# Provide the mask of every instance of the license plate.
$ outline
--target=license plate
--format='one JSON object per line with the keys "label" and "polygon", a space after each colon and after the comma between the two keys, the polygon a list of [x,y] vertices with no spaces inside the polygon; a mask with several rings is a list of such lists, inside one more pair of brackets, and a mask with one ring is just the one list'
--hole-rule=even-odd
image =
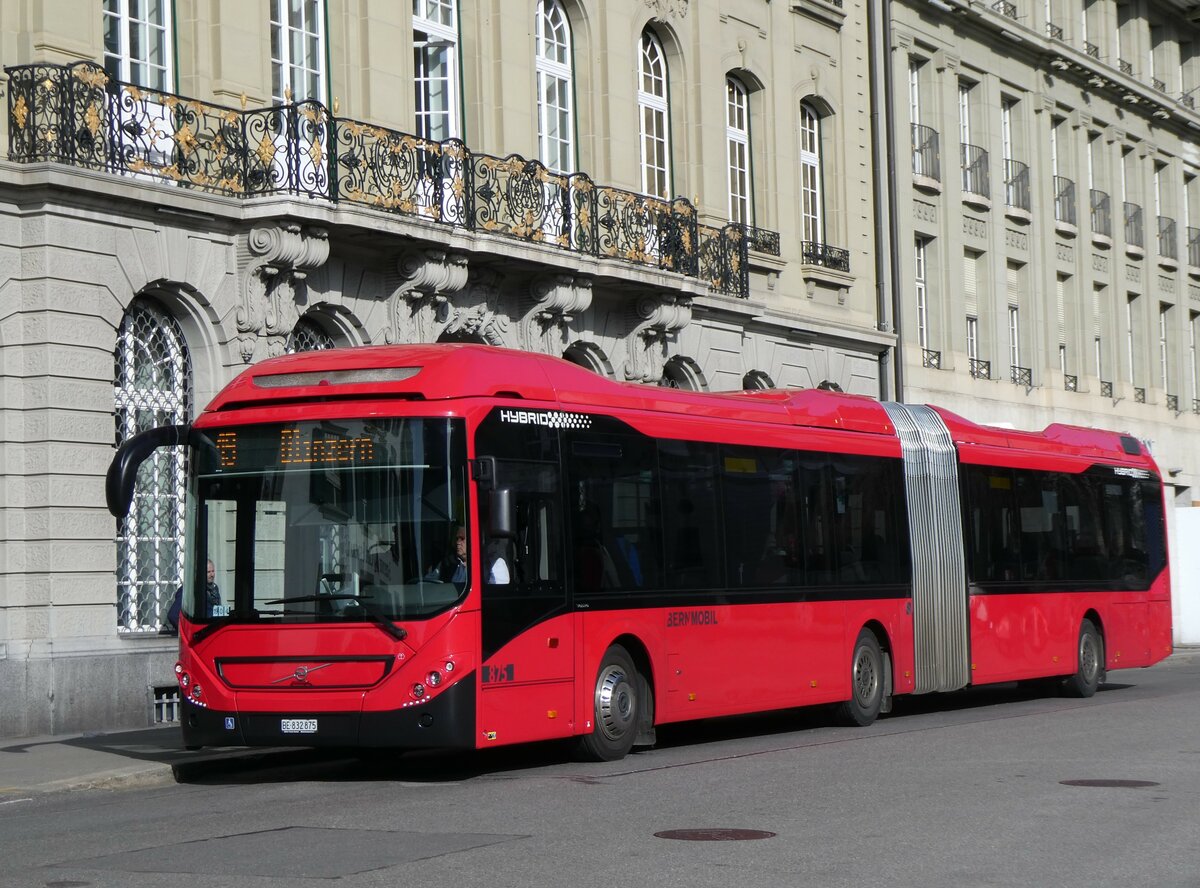
{"label": "license plate", "polygon": [[318,723],[317,719],[281,719],[281,732],[287,734],[309,734],[316,733],[318,729]]}

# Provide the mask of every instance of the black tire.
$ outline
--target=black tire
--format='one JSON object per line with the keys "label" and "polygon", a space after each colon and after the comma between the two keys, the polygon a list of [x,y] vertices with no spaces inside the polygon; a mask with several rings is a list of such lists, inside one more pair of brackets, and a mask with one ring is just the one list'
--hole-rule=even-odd
{"label": "black tire", "polygon": [[879,714],[883,703],[885,675],[881,648],[873,632],[864,628],[856,640],[851,660],[851,698],[839,705],[837,713],[839,722],[848,726],[867,726],[874,722]]}
{"label": "black tire", "polygon": [[1081,624],[1077,649],[1077,668],[1075,673],[1067,678],[1063,686],[1067,695],[1075,697],[1085,698],[1093,696],[1104,680],[1105,658],[1103,638],[1091,620],[1085,618]]}
{"label": "black tire", "polygon": [[587,761],[614,761],[625,757],[631,749],[638,734],[640,719],[639,677],[632,659],[624,648],[615,644],[606,652],[597,675],[593,697],[593,732],[578,738],[577,757]]}

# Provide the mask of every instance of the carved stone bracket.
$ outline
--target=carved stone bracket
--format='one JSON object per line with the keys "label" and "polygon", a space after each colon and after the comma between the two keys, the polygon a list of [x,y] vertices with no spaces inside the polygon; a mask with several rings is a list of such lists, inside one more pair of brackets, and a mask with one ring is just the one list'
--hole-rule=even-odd
{"label": "carved stone bracket", "polygon": [[451,338],[481,341],[490,345],[505,347],[513,344],[508,342],[509,317],[501,311],[501,276],[492,270],[480,270],[471,276],[465,292],[457,299],[461,304],[452,308],[451,315],[443,333]]}
{"label": "carved stone bracket", "polygon": [[692,321],[692,299],[684,295],[665,294],[661,296],[644,296],[635,303],[632,310],[634,314],[632,330],[627,339],[627,358],[624,369],[625,378],[632,381],[657,382],[662,376],[663,368],[668,356],[668,343]]}
{"label": "carved stone bracket", "polygon": [[384,332],[384,340],[391,344],[435,341],[437,325],[445,323],[449,315],[449,297],[466,287],[468,276],[468,262],[466,254],[429,248],[408,251],[401,255],[396,267],[403,281],[389,298],[388,314],[390,325]]}
{"label": "carved stone bracket", "polygon": [[306,280],[308,273],[322,266],[328,259],[330,250],[328,232],[320,228],[307,228],[291,221],[258,227],[251,230],[241,251],[242,283],[241,288],[242,302],[236,313],[240,355],[246,364],[255,359],[259,342],[265,340],[266,357],[273,357],[285,353],[287,338],[301,315],[300,306],[307,298]]}
{"label": "carved stone bracket", "polygon": [[521,345],[528,350],[554,354],[560,353],[568,343],[570,324],[592,305],[592,285],[589,279],[576,277],[569,274],[555,274],[536,277],[530,282],[528,298],[521,301],[523,310],[519,326]]}

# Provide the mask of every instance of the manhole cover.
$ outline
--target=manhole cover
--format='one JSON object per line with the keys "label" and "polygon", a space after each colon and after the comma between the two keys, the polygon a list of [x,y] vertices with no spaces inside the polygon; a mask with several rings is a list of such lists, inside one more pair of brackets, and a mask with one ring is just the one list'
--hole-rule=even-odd
{"label": "manhole cover", "polygon": [[1060,781],[1060,785],[1083,787],[1118,788],[1143,788],[1160,786],[1157,782],[1141,780],[1119,779],[1073,779]]}
{"label": "manhole cover", "polygon": [[760,830],[717,828],[706,829],[681,829],[660,831],[654,834],[657,838],[691,841],[740,841],[764,839],[774,837],[776,833]]}

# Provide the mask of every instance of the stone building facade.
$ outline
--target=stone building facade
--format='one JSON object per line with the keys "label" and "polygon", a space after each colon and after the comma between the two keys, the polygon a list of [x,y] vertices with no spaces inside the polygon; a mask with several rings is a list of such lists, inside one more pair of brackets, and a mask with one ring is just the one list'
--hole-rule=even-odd
{"label": "stone building facade", "polygon": [[974,419],[1036,429],[1054,421],[1127,430],[1148,442],[1182,505],[1200,500],[1200,355],[1200,14],[1195,3],[1148,0],[1002,0],[903,2],[892,4],[890,64],[895,116],[897,287],[902,382],[905,400],[938,403]]}
{"label": "stone building facade", "polygon": [[860,0],[633,0],[416,0],[412,2],[182,0],[145,5],[122,0],[18,0],[0,9],[4,113],[0,118],[0,714],[0,736],[78,731],[170,720],[175,639],[159,634],[180,574],[183,463],[167,453],[145,470],[132,518],[117,527],[104,508],[103,478],[115,444],[151,424],[189,419],[247,363],[286,351],[367,344],[465,340],[558,354],[616,379],[705,389],[833,384],[846,391],[890,396],[890,307],[877,296],[867,8]]}

